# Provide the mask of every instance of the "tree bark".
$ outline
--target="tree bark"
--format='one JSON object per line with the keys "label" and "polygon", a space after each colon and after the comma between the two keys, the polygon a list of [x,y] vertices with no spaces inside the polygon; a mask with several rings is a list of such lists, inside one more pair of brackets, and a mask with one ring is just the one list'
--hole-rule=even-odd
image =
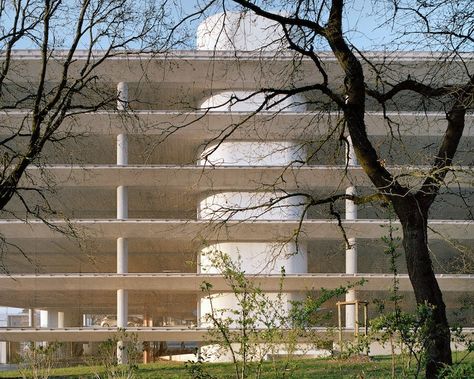
{"label": "tree bark", "polygon": [[446,365],[452,365],[452,360],[450,342],[450,331],[446,315],[446,308],[433,268],[428,247],[427,232],[428,208],[414,196],[409,196],[399,199],[395,208],[401,222],[403,233],[403,241],[409,277],[413,287],[417,304],[432,306],[432,320],[427,320],[433,324],[428,329],[428,337],[426,372],[426,378],[431,379],[437,378],[440,370]]}

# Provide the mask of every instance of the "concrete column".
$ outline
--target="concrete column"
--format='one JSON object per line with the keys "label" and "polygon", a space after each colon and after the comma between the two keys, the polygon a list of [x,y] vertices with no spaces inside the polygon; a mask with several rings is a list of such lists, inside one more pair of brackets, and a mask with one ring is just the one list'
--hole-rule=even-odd
{"label": "concrete column", "polygon": [[128,164],[128,135],[124,133],[122,133],[117,136],[117,165],[123,166]]}
{"label": "concrete column", "polygon": [[357,252],[356,239],[354,238],[349,238],[348,240],[349,244],[346,248],[346,274],[356,274],[357,272]]}
{"label": "concrete column", "polygon": [[65,319],[64,312],[58,312],[57,317],[58,328],[64,328],[65,326]]}
{"label": "concrete column", "polygon": [[120,289],[118,290],[117,291],[117,327],[120,328],[125,328],[127,327],[128,317],[128,291],[126,290]]}
{"label": "concrete column", "polygon": [[[346,274],[357,274],[357,253],[356,238],[349,238],[348,240],[349,244],[346,247]],[[345,312],[345,328],[355,328],[355,305],[346,305]],[[351,289],[347,292],[345,300],[348,301],[352,301],[356,300],[356,293],[354,289]]]}
{"label": "concrete column", "polygon": [[128,188],[124,186],[118,186],[117,189],[117,219],[121,220],[125,220],[128,219]]}
{"label": "concrete column", "polygon": [[42,310],[40,310],[40,327],[43,328],[48,326],[48,311]]}
{"label": "concrete column", "polygon": [[123,274],[128,273],[128,240],[125,238],[118,238],[117,241],[117,273],[119,274]]}
{"label": "concrete column", "polygon": [[[128,292],[124,289],[117,289],[117,328],[126,328],[128,320]],[[120,237],[117,240],[117,274],[128,274],[128,242],[126,238]],[[117,186],[117,219],[122,220],[128,219],[128,190],[126,186]],[[117,166],[128,166],[128,137],[126,133],[122,133],[117,136]],[[117,87],[117,110],[124,111],[128,108],[128,85],[124,82],[120,82]],[[123,349],[123,341],[119,341],[117,347],[117,358],[119,363],[126,363],[127,360],[126,353]]]}
{"label": "concrete column", "polygon": [[[357,220],[358,216],[358,207],[355,203],[354,201],[347,199],[345,202],[345,219],[348,220]],[[357,195],[356,188],[352,186],[346,189],[346,195],[354,196]]]}
{"label": "concrete column", "polygon": [[[355,238],[348,238],[348,242],[345,253],[346,256],[345,269],[346,274],[357,274],[357,243]],[[346,305],[345,310],[345,328],[354,328],[356,320],[355,313],[355,305]],[[345,205],[346,210],[345,215],[345,220],[357,220],[358,206],[351,200],[346,200]],[[346,158],[348,167],[358,166],[357,158],[353,147],[351,137],[347,137],[349,143]],[[352,301],[356,300],[356,292],[352,288],[346,295],[345,301]],[[356,188],[352,186],[346,189],[346,195],[356,195]]]}
{"label": "concrete column", "polygon": [[[126,290],[120,289],[117,292],[117,327],[124,328],[127,326],[128,314],[128,294]],[[128,239],[120,237],[117,240],[117,274],[124,274],[128,273]],[[123,186],[119,186],[117,189],[117,219],[126,220],[128,216],[127,188]]]}
{"label": "concrete column", "polygon": [[35,322],[35,310],[30,308],[28,311],[28,326],[32,328],[36,327]]}
{"label": "concrete column", "polygon": [[117,86],[117,110],[122,111],[123,111],[127,110],[129,101],[128,98],[128,84],[125,82],[119,82]]}
{"label": "concrete column", "polygon": [[58,312],[57,312],[50,310],[41,310],[40,313],[40,327],[45,328],[57,328],[58,326]]}
{"label": "concrete column", "polygon": [[355,151],[353,147],[352,140],[350,136],[347,136],[348,145],[346,148],[346,158],[347,162],[346,162],[348,166],[357,166],[359,165]]}

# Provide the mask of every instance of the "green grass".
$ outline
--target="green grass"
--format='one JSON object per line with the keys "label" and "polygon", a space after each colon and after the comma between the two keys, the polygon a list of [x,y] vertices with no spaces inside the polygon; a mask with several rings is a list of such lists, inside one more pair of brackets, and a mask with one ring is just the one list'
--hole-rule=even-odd
{"label": "green grass", "polygon": [[[262,378],[292,378],[296,379],[317,378],[331,379],[350,378],[391,378],[391,357],[375,357],[370,360],[364,359],[350,359],[346,360],[324,359],[299,359],[291,361],[288,367],[285,367],[284,362],[264,362]],[[174,379],[191,378],[189,370],[184,363],[162,361],[162,362],[139,366],[136,378],[141,379]],[[54,369],[52,376],[75,379],[94,378],[94,373],[102,371],[99,367],[81,366],[77,367]],[[203,365],[204,370],[216,378],[230,378],[235,377],[232,364],[212,364],[208,363]],[[0,378],[16,378],[20,377],[18,370],[8,372],[0,372]],[[474,357],[472,353],[465,362],[474,372]],[[399,365],[396,377],[403,378],[401,369]],[[412,373],[406,377],[413,377]]]}

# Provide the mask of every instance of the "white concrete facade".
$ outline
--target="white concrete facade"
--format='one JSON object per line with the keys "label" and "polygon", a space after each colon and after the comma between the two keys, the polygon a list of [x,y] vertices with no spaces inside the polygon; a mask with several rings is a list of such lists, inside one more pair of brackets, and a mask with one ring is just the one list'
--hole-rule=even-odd
{"label": "white concrete facade", "polygon": [[[78,116],[64,124],[65,131],[73,124],[76,138],[65,142],[64,152],[48,146],[41,167],[30,167],[24,186],[35,187],[50,179],[57,183],[57,192],[49,199],[59,212],[50,223],[61,229],[74,228],[76,241],[37,220],[24,221],[1,215],[0,233],[32,259],[33,264],[12,247],[4,258],[11,275],[0,275],[0,305],[41,310],[41,323],[22,330],[0,328],[0,341],[38,340],[96,341],[107,338],[113,331],[100,325],[103,316],[116,321],[116,327],[137,328],[142,341],[204,341],[204,317],[210,306],[199,288],[203,280],[213,284],[218,308],[236,307],[234,296],[212,261],[216,252],[225,252],[262,290],[273,294],[278,288],[282,266],[285,271],[284,293],[288,300],[326,288],[334,288],[366,278],[367,284],[346,294],[345,300],[384,298],[392,283],[381,239],[387,232],[386,212],[375,205],[358,206],[348,199],[337,207],[348,240],[344,240],[338,221],[324,208],[305,208],[310,197],[318,198],[337,193],[355,194],[370,191],[370,183],[357,162],[349,141],[342,146],[335,131],[339,119],[337,113],[321,114],[313,95],[284,98],[259,91],[292,69],[291,55],[271,53],[280,46],[267,39],[264,50],[256,48],[264,39],[278,37],[267,24],[258,40],[217,41],[205,23],[198,32],[198,47],[215,51],[174,52],[171,56],[150,58],[145,83],[142,60],[132,58],[107,61],[98,76],[105,87],[118,92],[118,100],[113,109]],[[472,295],[474,275],[450,271],[459,254],[455,244],[474,247],[474,223],[470,216],[473,192],[472,159],[468,154],[474,142],[474,117],[468,114],[465,138],[453,173],[448,175],[446,186],[430,216],[428,235],[441,288],[445,291],[449,317],[453,317],[463,299]],[[443,134],[443,115],[432,109],[426,114],[413,109],[390,113],[390,118],[400,120],[399,139],[403,144],[395,148],[385,136],[390,132],[379,109],[370,109],[367,116],[368,134],[387,159],[387,167],[401,177],[421,178],[433,153],[429,146]],[[0,114],[0,122],[13,128],[28,120],[27,109]],[[299,85],[311,80],[311,62],[302,59],[297,78]],[[411,299],[410,284],[401,259],[400,289]],[[423,68],[425,56],[407,55],[399,60]],[[353,308],[347,307],[344,322],[349,329],[355,325]],[[34,66],[39,54],[22,57],[24,67]],[[329,58],[326,63],[330,77],[338,72]],[[243,28],[255,30],[257,21],[249,18]],[[21,204],[13,201],[9,209],[21,215]],[[241,50],[258,50],[260,59],[255,59],[255,51],[223,51],[232,47]],[[394,236],[400,236],[400,227],[394,220]],[[465,201],[452,195],[461,189]],[[467,326],[472,326],[473,314],[467,316]],[[294,240],[294,230],[299,230],[298,245]],[[336,312],[334,302],[326,310]],[[241,36],[242,30],[235,30],[233,36]]]}

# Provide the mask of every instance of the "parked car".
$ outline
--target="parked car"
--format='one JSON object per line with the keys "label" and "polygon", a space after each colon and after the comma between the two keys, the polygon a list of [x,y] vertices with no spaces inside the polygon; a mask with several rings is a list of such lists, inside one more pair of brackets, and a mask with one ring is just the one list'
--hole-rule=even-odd
{"label": "parked car", "polygon": [[[101,320],[100,325],[102,327],[117,327],[117,317],[114,315],[107,315]],[[139,317],[135,316],[132,316],[128,318],[127,326],[130,327],[134,327],[141,326],[143,325],[143,321],[144,320]]]}

